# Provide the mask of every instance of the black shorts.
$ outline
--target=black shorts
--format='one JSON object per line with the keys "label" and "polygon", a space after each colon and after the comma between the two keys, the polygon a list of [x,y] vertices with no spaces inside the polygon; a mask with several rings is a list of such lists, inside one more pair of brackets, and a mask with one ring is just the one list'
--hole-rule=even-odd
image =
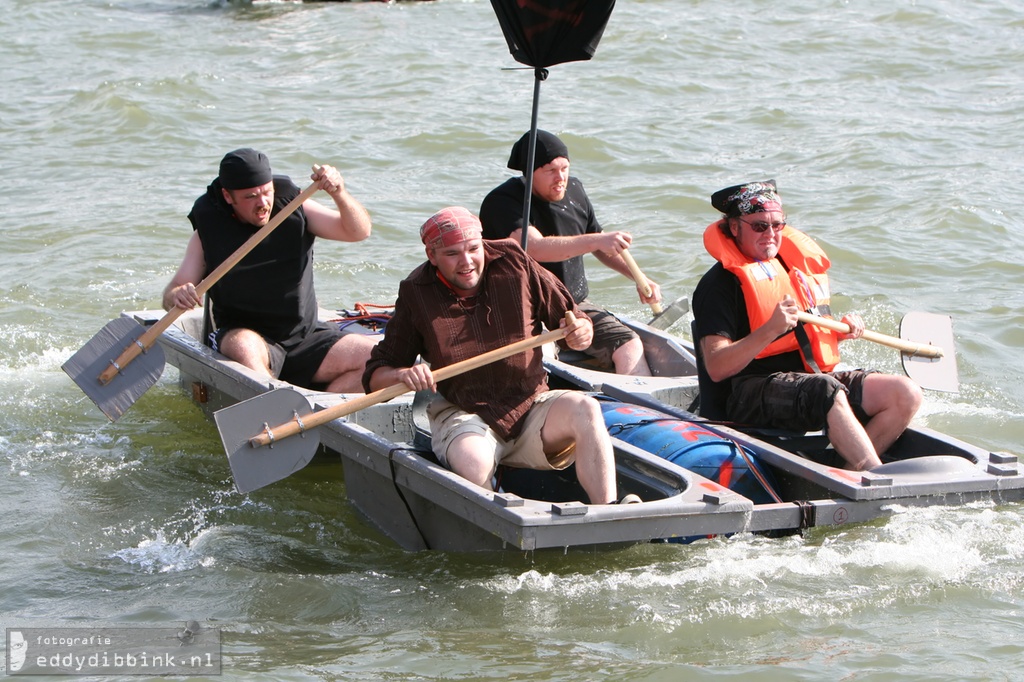
{"label": "black shorts", "polygon": [[[274,377],[301,387],[317,390],[326,390],[326,384],[314,383],[313,379],[330,350],[343,335],[339,328],[323,325],[319,325],[304,337],[281,342],[276,342],[263,336],[270,359],[270,369]],[[216,351],[224,335],[229,329],[221,328],[211,333],[207,343]]]}
{"label": "black shorts", "polygon": [[850,370],[820,374],[795,372],[777,373],[766,376],[746,376],[733,378],[727,408],[728,419],[744,425],[799,431],[815,431],[825,429],[829,412],[839,391],[845,392],[856,417],[865,424],[869,417],[862,409],[864,377],[876,370]]}
{"label": "black shorts", "polygon": [[613,353],[620,347],[638,336],[635,332],[624,324],[610,312],[594,305],[585,299],[576,305],[591,319],[594,328],[592,345],[582,352],[597,359],[605,368],[614,366],[612,358]]}

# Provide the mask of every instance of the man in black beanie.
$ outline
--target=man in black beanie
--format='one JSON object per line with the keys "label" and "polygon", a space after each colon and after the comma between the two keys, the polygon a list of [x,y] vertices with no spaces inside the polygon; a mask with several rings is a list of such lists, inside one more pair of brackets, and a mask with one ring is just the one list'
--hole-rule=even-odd
{"label": "man in black beanie", "polygon": [[[361,374],[377,337],[358,334],[346,334],[318,322],[318,305],[313,283],[313,245],[316,237],[345,242],[363,241],[371,234],[371,219],[362,205],[348,193],[338,169],[325,165],[314,170],[310,178],[335,201],[333,209],[309,198],[209,290],[216,327],[207,341],[214,350],[258,372],[307,388],[344,392],[362,392]],[[195,202],[188,217],[194,229],[181,264],[163,293],[163,307],[190,309],[203,303],[194,286],[230,256],[278,212],[302,192],[287,176],[273,175],[266,155],[247,147],[229,152],[220,163],[219,175]]]}
{"label": "man in black beanie", "polygon": [[[554,274],[566,285],[580,309],[587,313],[594,325],[594,342],[585,352],[620,374],[650,376],[650,371],[640,338],[610,313],[586,300],[589,292],[583,261],[583,254],[591,253],[606,266],[631,279],[630,269],[619,254],[630,245],[632,236],[626,231],[603,232],[581,181],[569,175],[570,162],[568,148],[556,135],[538,129],[532,173],[533,181],[527,247],[528,253]],[[526,169],[528,161],[529,137],[527,132],[514,144],[507,166],[524,174],[511,178],[490,192],[481,204],[480,215],[485,239],[511,238],[521,242]],[[638,284],[637,291],[641,302],[648,304],[661,299],[660,287],[649,279],[653,295],[647,297]]]}

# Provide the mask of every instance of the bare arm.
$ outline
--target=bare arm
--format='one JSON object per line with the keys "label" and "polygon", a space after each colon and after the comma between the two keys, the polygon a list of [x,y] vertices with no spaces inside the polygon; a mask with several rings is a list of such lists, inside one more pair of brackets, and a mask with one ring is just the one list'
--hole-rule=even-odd
{"label": "bare arm", "polygon": [[717,383],[734,376],[744,369],[755,357],[778,337],[796,326],[798,309],[794,300],[787,295],[776,307],[771,318],[765,323],[742,339],[735,341],[719,335],[707,335],[700,339],[704,364],[710,378]]}
{"label": "bare arm", "polygon": [[[605,252],[615,254],[628,247],[631,241],[631,234],[621,231],[592,233],[570,236],[545,236],[531,224],[529,228],[527,251],[538,262],[558,262],[589,253]],[[521,241],[521,228],[511,232],[510,237],[517,241]]]}
{"label": "bare arm", "polygon": [[[398,383],[403,383],[411,390],[415,391],[424,390],[436,390],[436,384],[429,366],[421,362],[407,368],[400,368],[383,365],[373,372],[370,378],[370,390],[374,391],[382,389]],[[582,350],[590,346],[593,340],[593,326],[590,318],[585,315],[575,316],[575,320],[566,335],[565,340],[569,347],[576,350]],[[563,318],[560,323],[560,327],[566,327],[566,322]]]}
{"label": "bare arm", "polygon": [[370,378],[370,391],[376,391],[403,382],[411,391],[428,390],[436,390],[436,385],[429,366],[424,363],[417,363],[411,367],[405,368],[399,368],[387,366],[382,366],[375,371]]}
{"label": "bare arm", "polygon": [[303,209],[308,221],[310,230],[316,236],[337,241],[354,242],[364,240],[371,235],[371,219],[365,208],[346,190],[343,179],[337,169],[331,166],[324,165],[319,170],[312,173],[311,179],[319,183],[320,188],[329,194],[334,202],[335,208],[329,208],[312,199],[303,202]]}
{"label": "bare arm", "polygon": [[[619,254],[631,244],[631,234],[623,231],[604,232],[570,236],[544,236],[531,224],[526,251],[538,262],[560,262],[574,257],[592,253],[601,263],[632,280],[632,276],[628,267]],[[662,300],[659,284],[648,278],[653,294],[649,297],[645,296],[641,286],[637,285],[638,296],[643,304]],[[521,238],[521,229],[517,229],[509,236],[518,242]]]}
{"label": "bare arm", "polygon": [[168,310],[176,306],[188,310],[202,304],[202,298],[196,293],[195,284],[201,281],[205,275],[206,270],[205,257],[201,241],[197,233],[193,232],[187,244],[185,254],[177,271],[165,288],[162,299],[163,309]]}

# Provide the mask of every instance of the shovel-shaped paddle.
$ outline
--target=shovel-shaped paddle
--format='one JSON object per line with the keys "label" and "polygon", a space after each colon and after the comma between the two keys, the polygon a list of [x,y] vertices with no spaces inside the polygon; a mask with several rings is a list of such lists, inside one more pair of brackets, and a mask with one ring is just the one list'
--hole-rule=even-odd
{"label": "shovel-shaped paddle", "polygon": [[[900,325],[901,338],[892,337],[866,329],[860,338],[900,350],[903,367],[906,374],[924,388],[947,392],[957,392],[959,388],[951,320],[949,316],[920,312],[911,312],[904,317]],[[797,318],[802,322],[816,325],[846,334],[850,331],[849,326],[839,321],[800,312]]]}
{"label": "shovel-shaped paddle", "polygon": [[689,298],[685,295],[683,295],[664,308],[662,312],[656,314],[647,324],[652,327],[663,331],[666,330],[685,315],[689,310]]}
{"label": "shovel-shaped paddle", "polygon": [[[214,417],[229,461],[237,492],[246,493],[282,479],[306,466],[315,454],[320,442],[318,427],[333,420],[397,397],[411,390],[403,383],[399,383],[313,413],[308,400],[300,392],[287,388],[279,388],[215,412]],[[576,321],[572,313],[566,313],[567,327],[522,340],[433,371],[433,378],[439,382],[516,354],[565,337],[567,328]]]}
{"label": "shovel-shaped paddle", "polygon": [[[185,310],[175,306],[148,330],[129,318],[118,318],[108,323],[84,346],[63,364],[62,368],[111,421],[116,421],[161,375],[166,362],[161,348],[154,345],[160,336]],[[232,268],[318,190],[318,184],[310,185],[196,286],[197,295],[202,296]]]}
{"label": "shovel-shaped paddle", "polygon": [[[684,315],[689,309],[689,303],[687,297],[683,296],[672,303],[667,308],[663,308],[659,302],[654,302],[650,304],[651,309],[654,316],[648,323],[649,326],[662,330],[667,329]],[[652,296],[652,289],[648,280],[639,267],[628,249],[621,252],[621,256],[629,269],[633,280],[640,285],[645,296]]]}

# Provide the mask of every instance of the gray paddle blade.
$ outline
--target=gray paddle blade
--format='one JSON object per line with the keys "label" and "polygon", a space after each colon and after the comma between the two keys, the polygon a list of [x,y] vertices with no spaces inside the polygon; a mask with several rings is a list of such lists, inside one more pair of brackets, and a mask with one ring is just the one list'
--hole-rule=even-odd
{"label": "gray paddle blade", "polygon": [[673,302],[660,313],[655,316],[647,325],[663,331],[666,330],[685,315],[689,310],[689,299],[684,295]]}
{"label": "gray paddle blade", "polygon": [[280,388],[217,411],[214,416],[229,462],[236,488],[241,493],[252,491],[282,479],[303,468],[314,457],[320,441],[318,429],[279,440],[268,446],[252,447],[249,440],[265,431],[310,414],[312,410],[307,398],[292,389]]}
{"label": "gray paddle blade", "polygon": [[959,386],[951,318],[949,316],[922,312],[909,312],[902,320],[900,326],[900,335],[902,339],[920,344],[939,346],[943,351],[943,356],[935,359],[901,353],[902,364],[906,374],[923,388],[952,393],[958,392]]}
{"label": "gray paddle blade", "polygon": [[62,368],[111,421],[115,421],[127,411],[160,377],[165,365],[165,357],[162,349],[157,343],[130,362],[108,383],[103,385],[98,378],[122,352],[146,331],[142,326],[130,318],[122,317],[111,321],[77,352],[63,364]]}

